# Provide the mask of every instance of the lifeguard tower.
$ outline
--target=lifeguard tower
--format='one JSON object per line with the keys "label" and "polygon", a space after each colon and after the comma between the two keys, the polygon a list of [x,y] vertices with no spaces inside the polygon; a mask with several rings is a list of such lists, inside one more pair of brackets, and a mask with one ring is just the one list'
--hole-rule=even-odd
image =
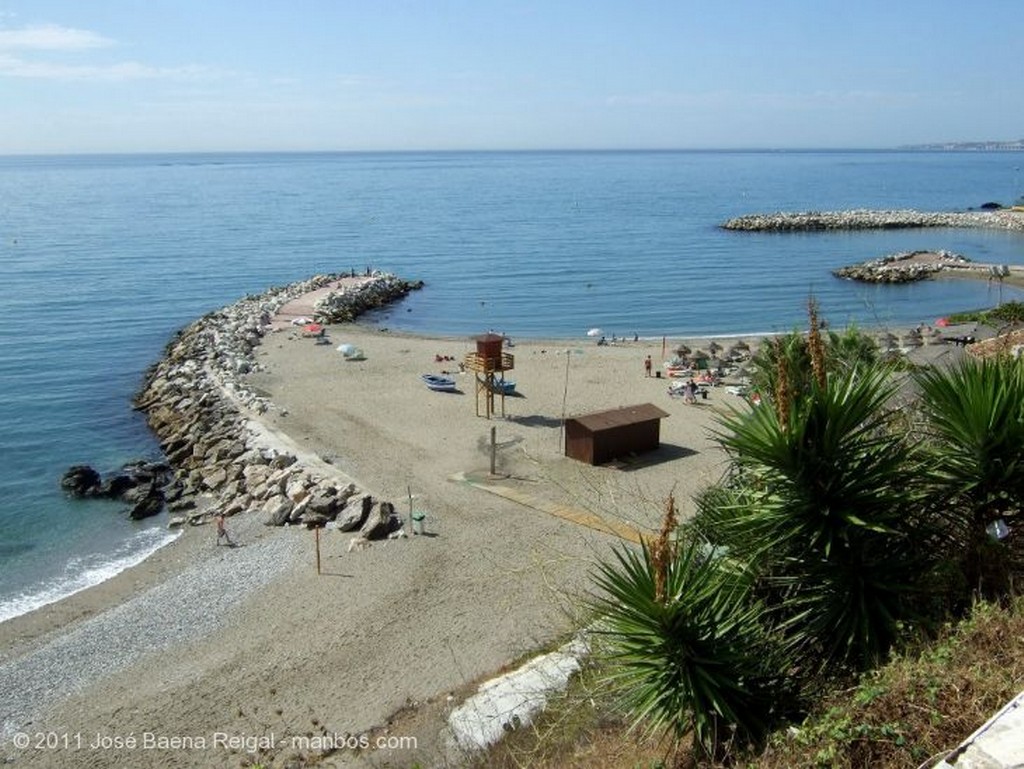
{"label": "lifeguard tower", "polygon": [[475,372],[476,386],[476,414],[481,417],[481,396],[483,396],[484,416],[489,419],[495,412],[495,394],[500,396],[501,417],[505,416],[504,400],[506,392],[505,372],[514,369],[514,356],[503,351],[504,337],[493,332],[474,337],[476,344],[476,352],[467,353],[464,362],[465,369]]}

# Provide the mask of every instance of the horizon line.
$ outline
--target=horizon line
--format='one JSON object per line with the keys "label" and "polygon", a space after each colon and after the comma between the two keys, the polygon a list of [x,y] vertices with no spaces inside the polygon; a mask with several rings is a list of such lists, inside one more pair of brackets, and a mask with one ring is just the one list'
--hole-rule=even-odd
{"label": "horizon line", "polygon": [[824,152],[957,152],[1013,152],[1024,151],[1024,147],[987,149],[978,145],[1012,144],[1016,142],[954,142],[876,147],[813,146],[802,147],[695,147],[631,148],[627,147],[587,148],[499,148],[437,149],[421,148],[389,149],[281,149],[122,150],[0,152],[2,158],[69,157],[206,155],[256,155],[367,154],[546,154],[652,153],[801,153]]}

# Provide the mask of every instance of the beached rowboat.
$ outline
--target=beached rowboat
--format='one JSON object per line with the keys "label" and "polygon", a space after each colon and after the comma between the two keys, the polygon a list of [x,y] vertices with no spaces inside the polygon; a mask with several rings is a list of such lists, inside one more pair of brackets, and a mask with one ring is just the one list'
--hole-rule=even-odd
{"label": "beached rowboat", "polygon": [[456,388],[455,380],[449,377],[435,374],[422,374],[421,378],[429,390],[441,392],[454,392]]}
{"label": "beached rowboat", "polygon": [[515,392],[516,384],[515,380],[500,380],[493,383],[493,392],[506,395],[510,395]]}

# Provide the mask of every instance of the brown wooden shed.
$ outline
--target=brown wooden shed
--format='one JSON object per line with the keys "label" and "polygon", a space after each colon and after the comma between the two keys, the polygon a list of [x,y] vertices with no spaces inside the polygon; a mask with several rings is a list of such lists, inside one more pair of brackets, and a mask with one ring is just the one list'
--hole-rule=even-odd
{"label": "brown wooden shed", "polygon": [[654,450],[660,446],[660,420],[670,415],[655,405],[648,403],[567,418],[565,425],[565,455],[592,465],[598,465],[626,455]]}

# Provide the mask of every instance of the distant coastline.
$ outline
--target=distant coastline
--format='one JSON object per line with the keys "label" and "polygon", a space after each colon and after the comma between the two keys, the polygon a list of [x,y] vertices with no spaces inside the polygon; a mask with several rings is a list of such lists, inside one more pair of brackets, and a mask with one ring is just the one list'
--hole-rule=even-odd
{"label": "distant coastline", "polygon": [[1024,139],[1001,141],[948,142],[900,146],[898,149],[902,151],[939,151],[970,152],[979,151],[983,152],[996,151],[1024,151]]}

